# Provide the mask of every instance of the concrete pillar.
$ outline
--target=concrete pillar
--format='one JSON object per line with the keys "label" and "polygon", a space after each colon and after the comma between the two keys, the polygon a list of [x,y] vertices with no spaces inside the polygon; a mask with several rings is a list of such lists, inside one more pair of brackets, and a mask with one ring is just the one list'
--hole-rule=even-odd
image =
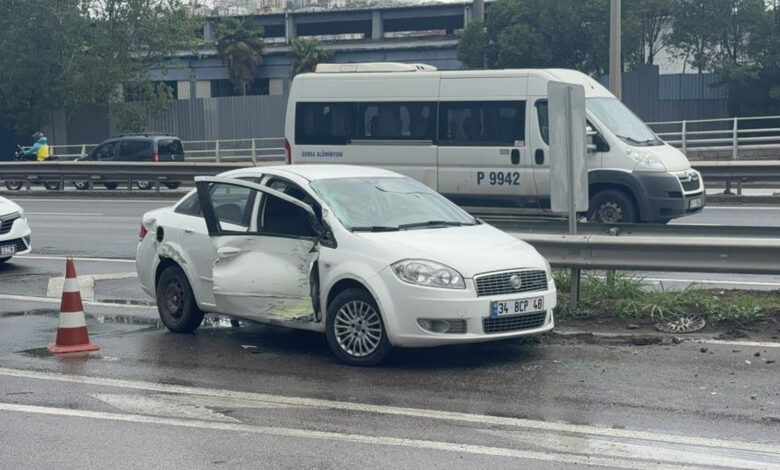
{"label": "concrete pillar", "polygon": [[375,9],[372,13],[372,29],[371,40],[379,40],[383,39],[384,35],[384,30],[382,18],[381,11]]}
{"label": "concrete pillar", "polygon": [[285,37],[288,44],[292,42],[296,38],[297,34],[294,19],[292,15],[285,13]]}
{"label": "concrete pillar", "polygon": [[195,98],[211,98],[211,84],[210,80],[197,80],[195,83]]}
{"label": "concrete pillar", "polygon": [[484,0],[473,0],[473,8],[472,17],[473,21],[484,22]]}
{"label": "concrete pillar", "polygon": [[179,100],[187,99],[191,99],[192,88],[189,80],[181,80],[177,82],[177,96]]}
{"label": "concrete pillar", "polygon": [[284,80],[281,78],[270,78],[269,81],[269,95],[284,95]]}
{"label": "concrete pillar", "polygon": [[463,24],[464,30],[472,20],[472,6],[467,4],[465,6],[464,4],[463,19]]}
{"label": "concrete pillar", "polygon": [[204,40],[209,41],[215,40],[214,39],[214,24],[210,21],[206,21],[205,26],[204,24],[203,32]]}

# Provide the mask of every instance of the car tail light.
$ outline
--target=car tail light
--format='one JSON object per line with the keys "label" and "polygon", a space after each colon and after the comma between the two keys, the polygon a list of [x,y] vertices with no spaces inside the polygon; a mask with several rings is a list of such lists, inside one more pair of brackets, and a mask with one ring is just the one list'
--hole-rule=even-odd
{"label": "car tail light", "polygon": [[147,228],[142,224],[141,225],[139,233],[139,240],[143,240],[147,234],[148,232]]}
{"label": "car tail light", "polygon": [[159,153],[158,151],[154,151],[152,154],[152,161],[157,162],[159,162]]}
{"label": "car tail light", "polygon": [[286,139],[285,138],[284,147],[286,152],[287,164],[291,164],[291,146],[288,140]]}

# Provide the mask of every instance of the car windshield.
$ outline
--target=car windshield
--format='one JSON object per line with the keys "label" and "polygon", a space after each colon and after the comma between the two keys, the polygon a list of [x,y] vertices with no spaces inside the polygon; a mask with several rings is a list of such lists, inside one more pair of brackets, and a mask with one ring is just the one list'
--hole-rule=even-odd
{"label": "car windshield", "polygon": [[419,228],[432,228],[465,225],[476,225],[477,221],[448,200],[423,184],[407,177],[377,177],[375,178],[350,178],[324,179],[315,181],[310,185],[324,201],[343,225],[352,231],[389,231]]}
{"label": "car windshield", "polygon": [[605,125],[619,138],[625,142],[634,145],[661,145],[663,143],[648,127],[645,123],[618,100],[614,98],[588,98],[586,105],[587,109],[601,121]]}

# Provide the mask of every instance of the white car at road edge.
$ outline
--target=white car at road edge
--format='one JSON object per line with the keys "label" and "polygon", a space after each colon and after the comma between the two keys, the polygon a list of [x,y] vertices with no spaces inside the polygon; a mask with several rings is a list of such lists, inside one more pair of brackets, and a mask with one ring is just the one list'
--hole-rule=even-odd
{"label": "white car at road edge", "polygon": [[475,218],[423,184],[394,172],[368,167],[337,165],[305,165],[248,168],[196,179],[196,189],[174,205],[144,214],[135,264],[142,288],[156,300],[161,320],[171,332],[193,332],[201,323],[205,311],[254,321],[323,332],[337,359],[352,365],[378,364],[393,347],[421,347],[489,341],[540,334],[552,330],[556,291],[548,262],[530,245]]}
{"label": "white car at road edge", "polygon": [[11,259],[14,255],[28,253],[31,251],[31,230],[28,224],[23,208],[7,198],[0,196],[0,264],[4,263]]}

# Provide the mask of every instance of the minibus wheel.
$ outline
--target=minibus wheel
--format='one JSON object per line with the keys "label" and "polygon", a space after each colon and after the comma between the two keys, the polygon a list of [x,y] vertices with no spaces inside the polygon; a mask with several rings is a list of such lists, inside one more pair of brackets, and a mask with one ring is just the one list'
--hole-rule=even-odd
{"label": "minibus wheel", "polygon": [[633,223],[637,221],[637,212],[633,200],[623,191],[612,189],[608,189],[599,192],[591,198],[589,203],[588,218],[589,221],[601,223]]}

